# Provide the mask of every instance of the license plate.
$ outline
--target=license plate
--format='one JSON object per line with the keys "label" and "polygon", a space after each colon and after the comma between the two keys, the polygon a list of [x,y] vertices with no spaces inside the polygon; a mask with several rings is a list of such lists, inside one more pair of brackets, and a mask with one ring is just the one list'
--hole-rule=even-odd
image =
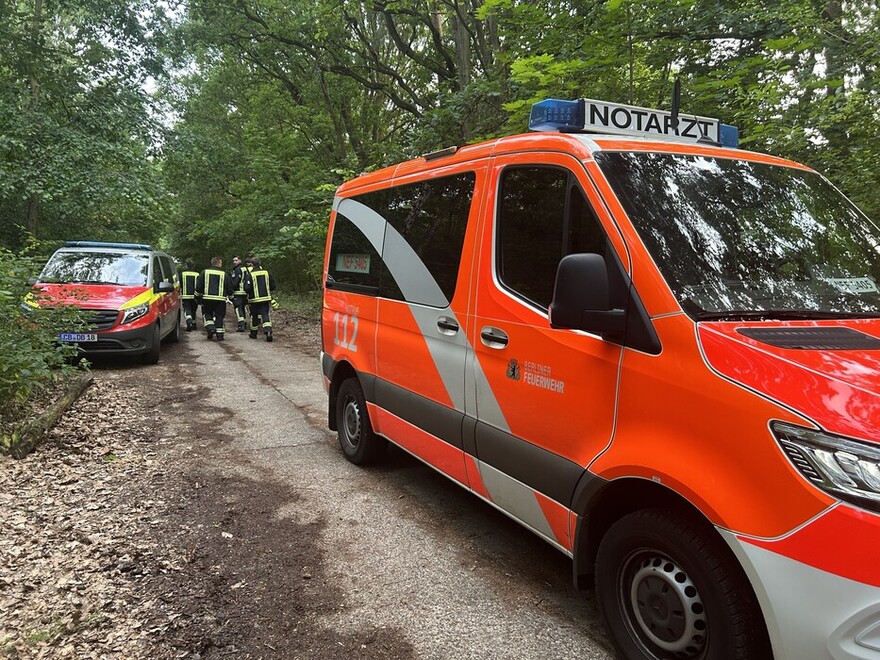
{"label": "license plate", "polygon": [[59,336],[60,341],[67,342],[95,342],[99,339],[96,334],[80,333],[61,333]]}

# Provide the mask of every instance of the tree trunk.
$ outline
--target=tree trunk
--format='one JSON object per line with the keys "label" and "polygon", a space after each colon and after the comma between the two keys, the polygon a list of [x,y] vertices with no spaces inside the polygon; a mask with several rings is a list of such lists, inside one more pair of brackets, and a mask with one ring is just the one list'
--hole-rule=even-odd
{"label": "tree trunk", "polygon": [[[29,195],[26,226],[28,232],[32,238],[38,238],[40,198],[38,193],[34,192]],[[32,30],[33,53],[37,53],[40,46],[42,14],[42,0],[35,0]],[[36,74],[36,67],[32,66],[30,74],[31,106],[35,111],[39,104],[40,94],[40,84]]]}
{"label": "tree trunk", "polygon": [[28,200],[27,219],[26,227],[29,235],[34,238],[38,238],[40,196],[36,193],[31,193]]}
{"label": "tree trunk", "polygon": [[[470,35],[465,24],[459,16],[454,14],[451,18],[453,40],[455,45],[456,75],[459,92],[464,92],[467,88],[471,81],[471,58]],[[469,141],[473,133],[473,122],[469,112],[462,119],[461,129],[463,141]]]}

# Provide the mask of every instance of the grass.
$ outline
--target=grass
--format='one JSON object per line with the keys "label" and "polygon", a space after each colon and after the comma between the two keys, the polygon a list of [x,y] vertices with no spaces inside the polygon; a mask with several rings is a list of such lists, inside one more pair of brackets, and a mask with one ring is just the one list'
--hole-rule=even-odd
{"label": "grass", "polygon": [[[47,643],[54,643],[61,639],[89,629],[96,628],[106,620],[106,615],[98,612],[90,614],[86,619],[80,620],[77,612],[75,612],[70,623],[60,619],[55,620],[48,628],[32,630],[25,635],[24,641],[29,646],[36,646]],[[7,648],[7,653],[11,646]]]}
{"label": "grass", "polygon": [[320,319],[321,309],[321,300],[322,292],[319,290],[304,292],[280,292],[275,294],[275,298],[279,303],[281,309],[295,314],[304,318],[316,320]]}

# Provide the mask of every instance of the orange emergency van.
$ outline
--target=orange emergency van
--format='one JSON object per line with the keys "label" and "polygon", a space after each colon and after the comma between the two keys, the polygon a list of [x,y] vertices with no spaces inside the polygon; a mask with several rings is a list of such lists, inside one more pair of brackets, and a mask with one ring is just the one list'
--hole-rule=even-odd
{"label": "orange emergency van", "polygon": [[593,585],[621,658],[879,659],[880,646],[880,230],[822,176],[798,163],[738,149],[736,130],[711,119],[583,100],[542,102],[531,113],[537,132],[439,152],[356,178],[340,186],[333,203],[324,269],[322,366],[329,399],[329,421],[347,458],[357,464],[378,460],[389,440],[524,525],[572,558],[575,586]]}

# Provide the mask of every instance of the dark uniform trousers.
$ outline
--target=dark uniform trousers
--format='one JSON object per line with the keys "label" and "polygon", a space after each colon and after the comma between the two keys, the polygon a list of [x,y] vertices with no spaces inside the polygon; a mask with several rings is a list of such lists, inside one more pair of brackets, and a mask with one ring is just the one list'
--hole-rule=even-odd
{"label": "dark uniform trousers", "polygon": [[237,320],[241,329],[243,329],[246,321],[247,297],[245,293],[244,295],[234,295],[232,299],[232,303],[235,311]]}
{"label": "dark uniform trousers", "polygon": [[272,341],[272,324],[270,319],[271,291],[274,287],[274,281],[267,270],[256,267],[249,272],[245,286],[248,295],[250,315],[250,337],[255,338],[261,326],[268,341]]}
{"label": "dark uniform trousers", "polygon": [[236,265],[229,274],[232,282],[232,303],[238,325],[236,330],[241,331],[245,330],[246,326],[247,295],[244,289],[245,268],[240,265]]}
{"label": "dark uniform trousers", "polygon": [[226,311],[226,300],[203,300],[202,305],[205,325],[205,329],[209,335],[213,334],[222,335],[225,333],[224,322]]}
{"label": "dark uniform trousers", "polygon": [[253,333],[257,332],[261,327],[265,330],[272,327],[270,316],[270,301],[258,302],[249,304],[250,316],[250,331]]}
{"label": "dark uniform trousers", "polygon": [[184,312],[184,316],[187,324],[187,328],[196,328],[196,320],[199,302],[196,298],[192,298],[182,300],[182,305]]}
{"label": "dark uniform trousers", "polygon": [[202,274],[197,282],[196,291],[202,294],[202,308],[205,321],[205,329],[210,340],[216,333],[218,341],[224,339],[225,332],[224,325],[227,295],[231,288],[231,279],[227,272],[214,268],[207,268]]}
{"label": "dark uniform trousers", "polygon": [[197,271],[185,270],[181,274],[181,305],[183,310],[186,323],[186,328],[188,331],[196,328],[196,319],[199,302],[195,289],[199,274]]}

